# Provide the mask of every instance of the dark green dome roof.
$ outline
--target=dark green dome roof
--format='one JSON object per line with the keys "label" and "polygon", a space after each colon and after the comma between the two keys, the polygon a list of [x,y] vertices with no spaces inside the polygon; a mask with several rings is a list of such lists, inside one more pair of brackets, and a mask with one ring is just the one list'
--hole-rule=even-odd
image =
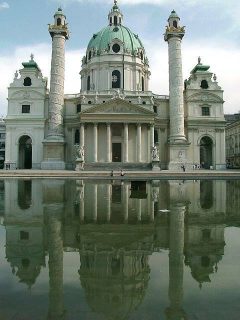
{"label": "dark green dome roof", "polygon": [[114,43],[114,39],[119,40],[124,44],[124,51],[127,51],[132,54],[139,49],[145,50],[142,43],[138,36],[139,35],[134,34],[130,29],[124,26],[120,25],[109,25],[97,33],[93,35],[88,45],[87,51],[91,50],[92,49],[96,50],[98,54],[106,50],[108,51],[111,44]]}

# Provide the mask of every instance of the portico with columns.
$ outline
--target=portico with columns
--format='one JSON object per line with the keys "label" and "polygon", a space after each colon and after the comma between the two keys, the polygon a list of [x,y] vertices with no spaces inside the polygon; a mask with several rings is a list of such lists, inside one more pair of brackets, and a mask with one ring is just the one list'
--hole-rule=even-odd
{"label": "portico with columns", "polygon": [[79,136],[80,145],[85,147],[85,160],[86,164],[91,164],[112,163],[118,165],[137,164],[148,165],[151,161],[151,150],[154,145],[154,113],[139,106],[134,106],[130,103],[119,99],[114,99],[100,106],[95,106],[83,112],[79,116],[79,128],[80,138]]}

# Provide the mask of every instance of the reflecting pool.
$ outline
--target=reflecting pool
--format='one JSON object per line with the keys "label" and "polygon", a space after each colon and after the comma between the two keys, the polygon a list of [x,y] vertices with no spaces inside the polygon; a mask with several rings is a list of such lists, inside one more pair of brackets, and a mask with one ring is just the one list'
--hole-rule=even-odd
{"label": "reflecting pool", "polygon": [[240,316],[240,181],[236,180],[153,181],[99,180],[7,179],[0,182],[0,256],[1,262],[0,285],[0,319],[9,320],[67,319],[102,320],[142,320],[171,319],[238,320]]}

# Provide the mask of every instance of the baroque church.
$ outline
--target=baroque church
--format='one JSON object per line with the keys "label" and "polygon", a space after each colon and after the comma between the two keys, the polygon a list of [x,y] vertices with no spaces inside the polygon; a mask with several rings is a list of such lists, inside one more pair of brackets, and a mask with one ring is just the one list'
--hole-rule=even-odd
{"label": "baroque church", "polygon": [[30,61],[22,63],[22,68],[16,72],[8,91],[8,113],[6,119],[6,145],[5,168],[12,169],[48,169],[53,170],[112,169],[116,168],[135,169],[152,169],[157,171],[161,169],[180,170],[184,168],[200,167],[215,169],[225,169],[225,123],[223,109],[223,91],[218,84],[216,76],[209,70],[209,66],[202,63],[200,57],[197,64],[192,70],[188,79],[183,81],[182,68],[181,43],[185,34],[185,28],[181,26],[179,17],[174,10],[170,14],[164,36],[169,58],[169,96],[150,92],[149,83],[150,76],[149,63],[145,49],[138,35],[125,26],[123,15],[116,0],[109,13],[107,26],[94,34],[90,40],[81,67],[81,91],[75,94],[64,94],[65,60],[65,43],[69,38],[69,30],[64,11],[60,7],[55,14],[53,23],[48,26],[52,42],[50,90],[48,89],[47,80],[42,74],[40,69],[32,54]]}

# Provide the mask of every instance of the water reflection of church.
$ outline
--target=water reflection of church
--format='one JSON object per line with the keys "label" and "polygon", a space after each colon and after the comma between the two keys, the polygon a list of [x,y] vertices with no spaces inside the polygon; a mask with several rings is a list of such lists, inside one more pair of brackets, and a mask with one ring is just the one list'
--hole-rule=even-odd
{"label": "water reflection of church", "polygon": [[94,312],[104,315],[106,319],[127,319],[131,312],[139,307],[145,296],[150,276],[149,257],[162,249],[169,249],[169,305],[166,311],[166,319],[187,319],[186,314],[182,308],[184,264],[190,267],[192,276],[201,286],[210,281],[211,274],[217,272],[218,264],[224,253],[224,229],[227,223],[226,188],[230,185],[224,181],[148,181],[115,181],[108,183],[103,181],[65,180],[5,180],[5,212],[4,221],[6,229],[6,257],[13,271],[20,281],[31,287],[35,282],[45,264],[46,255],[49,255],[49,319],[62,319],[64,315],[63,280],[63,251],[79,251],[80,257],[79,273],[81,284],[85,291],[87,303]]}

